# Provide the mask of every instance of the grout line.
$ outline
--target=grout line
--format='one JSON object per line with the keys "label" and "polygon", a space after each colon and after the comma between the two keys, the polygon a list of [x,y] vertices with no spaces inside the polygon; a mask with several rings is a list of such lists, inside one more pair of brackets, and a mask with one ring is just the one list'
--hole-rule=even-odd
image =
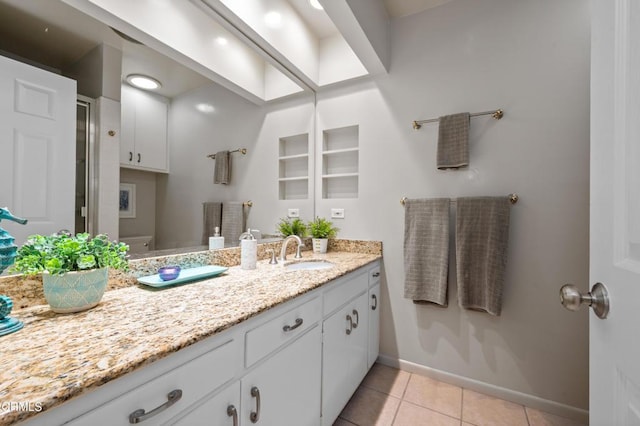
{"label": "grout line", "polygon": [[412,377],[413,377],[413,373],[409,373],[409,377],[406,383],[402,393],[401,400],[404,400],[408,387],[409,383],[410,382]]}
{"label": "grout line", "polygon": [[523,406],[523,409],[525,413],[525,417],[527,421],[527,424],[530,426],[531,426],[531,422],[529,418],[528,413],[525,406]]}

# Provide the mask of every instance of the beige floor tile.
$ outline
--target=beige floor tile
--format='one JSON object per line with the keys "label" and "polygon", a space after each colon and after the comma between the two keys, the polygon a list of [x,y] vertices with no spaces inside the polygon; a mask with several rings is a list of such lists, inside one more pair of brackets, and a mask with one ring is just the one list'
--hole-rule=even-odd
{"label": "beige floor tile", "polygon": [[408,382],[411,373],[376,363],[373,366],[363,381],[362,385],[398,398],[402,398]]}
{"label": "beige floor tile", "polygon": [[478,426],[528,426],[528,422],[526,416],[525,411],[523,406],[479,393],[464,388],[463,395],[463,401],[462,420]]}
{"label": "beige floor tile", "polygon": [[347,405],[343,410],[339,417],[360,426],[390,426],[392,423],[400,402],[400,400],[389,395],[364,387],[360,387],[351,398]]}
{"label": "beige floor tile", "polygon": [[404,400],[459,419],[461,418],[462,395],[462,390],[460,387],[440,382],[424,376],[412,374],[405,392]]}
{"label": "beige floor tile", "polygon": [[403,401],[400,405],[393,426],[419,426],[423,425],[428,426],[459,426],[461,421],[426,408],[422,407]]}
{"label": "beige floor tile", "polygon": [[357,426],[352,423],[340,418],[338,418],[333,424],[332,426]]}
{"label": "beige floor tile", "polygon": [[529,421],[530,426],[585,426],[585,424],[577,421],[541,411],[531,408],[525,406],[525,410]]}

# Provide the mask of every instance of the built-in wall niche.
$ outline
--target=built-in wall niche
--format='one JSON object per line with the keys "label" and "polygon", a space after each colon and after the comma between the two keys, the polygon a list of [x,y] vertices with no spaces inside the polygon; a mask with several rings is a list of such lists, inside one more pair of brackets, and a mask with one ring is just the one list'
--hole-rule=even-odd
{"label": "built-in wall niche", "polygon": [[322,197],[325,199],[336,198],[358,198],[359,162],[359,127],[356,125],[340,128],[324,130],[323,134],[322,157]]}
{"label": "built-in wall niche", "polygon": [[309,137],[307,133],[303,134],[279,138],[279,200],[309,199]]}

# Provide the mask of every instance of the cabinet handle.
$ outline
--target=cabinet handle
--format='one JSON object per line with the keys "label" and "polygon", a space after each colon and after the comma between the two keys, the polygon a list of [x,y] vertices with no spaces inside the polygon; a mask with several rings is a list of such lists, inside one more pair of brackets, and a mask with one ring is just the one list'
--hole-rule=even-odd
{"label": "cabinet handle", "polygon": [[250,413],[250,419],[252,423],[256,423],[259,421],[260,411],[260,393],[259,388],[255,386],[251,388],[251,396],[256,398],[256,411]]}
{"label": "cabinet handle", "polygon": [[377,297],[374,293],[371,297],[372,298],[374,303],[373,304],[371,307],[371,309],[375,311],[377,308]]}
{"label": "cabinet handle", "polygon": [[357,321],[353,324],[353,328],[356,329],[358,327],[359,321],[359,315],[358,311],[354,309],[352,312],[352,313]]}
{"label": "cabinet handle", "polygon": [[139,409],[135,411],[129,415],[129,420],[130,424],[136,424],[146,420],[158,414],[168,408],[174,404],[182,398],[182,389],[175,389],[167,394],[167,401],[163,404],[159,406],[147,413],[146,413],[144,409]]}
{"label": "cabinet handle", "polygon": [[233,426],[238,426],[238,417],[237,410],[234,405],[229,405],[227,408],[227,414],[228,416],[233,418]]}
{"label": "cabinet handle", "polygon": [[283,328],[283,331],[286,332],[292,331],[299,327],[303,324],[303,320],[302,318],[298,318],[295,320],[295,324],[293,326],[287,325],[286,324]]}
{"label": "cabinet handle", "polygon": [[347,315],[346,318],[347,321],[349,321],[349,327],[350,328],[346,329],[346,334],[349,335],[350,335],[354,327],[353,326],[353,321],[351,316],[349,315]]}
{"label": "cabinet handle", "polygon": [[141,155],[139,152],[137,155],[137,162],[140,163],[141,161]]}
{"label": "cabinet handle", "polygon": [[371,275],[374,277],[378,277],[380,276],[380,272],[376,272]]}
{"label": "cabinet handle", "polygon": [[133,159],[133,152],[130,151],[129,154],[129,161],[130,163]]}

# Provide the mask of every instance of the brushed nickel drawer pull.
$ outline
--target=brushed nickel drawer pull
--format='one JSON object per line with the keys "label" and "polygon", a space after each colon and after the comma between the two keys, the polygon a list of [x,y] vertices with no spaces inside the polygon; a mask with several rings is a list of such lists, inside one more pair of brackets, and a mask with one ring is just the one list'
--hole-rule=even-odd
{"label": "brushed nickel drawer pull", "polygon": [[136,424],[146,420],[156,415],[165,410],[177,402],[182,398],[182,389],[175,389],[167,394],[167,401],[163,404],[159,406],[147,413],[146,413],[144,409],[139,409],[135,411],[129,415],[129,422],[132,424]]}
{"label": "brushed nickel drawer pull", "polygon": [[131,162],[133,158],[133,152],[130,151],[129,154],[129,162]]}
{"label": "brushed nickel drawer pull", "polygon": [[374,303],[371,309],[375,311],[377,308],[377,304],[378,304],[377,300],[377,296],[374,294],[370,297],[372,298]]}
{"label": "brushed nickel drawer pull", "polygon": [[227,414],[228,416],[233,418],[233,426],[238,426],[238,417],[237,410],[234,405],[229,405],[227,408]]}
{"label": "brushed nickel drawer pull", "polygon": [[359,323],[359,315],[358,311],[354,309],[352,312],[352,313],[354,316],[356,321],[353,326],[354,330],[355,329],[358,327]]}
{"label": "brushed nickel drawer pull", "polygon": [[260,411],[260,393],[259,388],[255,386],[251,388],[251,396],[256,398],[256,412],[252,411],[250,414],[250,419],[252,423],[256,423],[259,421]]}
{"label": "brushed nickel drawer pull", "polygon": [[371,275],[374,277],[378,277],[380,276],[380,272],[376,272]]}
{"label": "brushed nickel drawer pull", "polygon": [[347,315],[346,318],[347,321],[349,321],[349,327],[350,328],[346,329],[346,334],[349,335],[350,335],[354,327],[353,326],[353,321],[351,316],[349,315]]}
{"label": "brushed nickel drawer pull", "polygon": [[140,163],[141,161],[141,155],[139,152],[137,155],[138,159],[137,162]]}
{"label": "brushed nickel drawer pull", "polygon": [[286,324],[283,328],[283,331],[286,332],[292,331],[299,327],[303,324],[303,320],[302,318],[298,318],[295,320],[295,324],[293,326],[287,325]]}

